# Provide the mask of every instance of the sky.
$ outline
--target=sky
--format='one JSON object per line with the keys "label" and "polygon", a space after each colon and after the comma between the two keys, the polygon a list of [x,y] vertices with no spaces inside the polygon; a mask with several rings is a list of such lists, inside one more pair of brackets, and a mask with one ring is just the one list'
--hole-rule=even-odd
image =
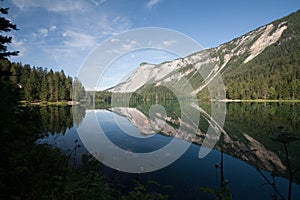
{"label": "sky", "polygon": [[[81,66],[94,49],[101,43],[127,31],[134,29],[148,27],[156,27],[174,30],[191,38],[204,48],[214,47],[231,40],[259,27],[289,14],[300,9],[300,1],[295,0],[171,0],[5,0],[0,3],[2,7],[9,7],[9,13],[7,17],[18,26],[18,31],[12,32],[13,41],[9,49],[21,51],[19,56],[10,58],[14,61],[55,70],[62,70],[70,76],[77,76]],[[121,56],[108,71],[108,74],[101,88],[112,86],[119,80],[123,78],[141,62],[158,63],[176,58],[174,54],[160,50],[156,51],[147,50],[143,53],[139,52],[127,54],[131,59]],[[134,45],[133,43],[123,47],[129,50]],[[166,41],[161,44],[172,45],[172,40]]]}

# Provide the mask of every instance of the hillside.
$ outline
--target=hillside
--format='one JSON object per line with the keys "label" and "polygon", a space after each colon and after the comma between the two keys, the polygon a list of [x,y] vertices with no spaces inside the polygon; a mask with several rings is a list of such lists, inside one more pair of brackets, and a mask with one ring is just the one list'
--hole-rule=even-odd
{"label": "hillside", "polygon": [[216,75],[221,74],[226,90],[226,98],[231,99],[300,99],[300,14],[300,10],[288,16],[256,29],[238,38],[214,48],[209,49],[192,54],[184,58],[177,59],[173,61],[162,63],[158,65],[143,63],[129,76],[127,80],[111,89],[112,92],[125,93],[139,92],[141,94],[147,94],[156,93],[162,89],[169,85],[178,85],[187,80],[193,89],[192,93],[196,94],[200,98],[209,98],[207,87],[215,77]]}

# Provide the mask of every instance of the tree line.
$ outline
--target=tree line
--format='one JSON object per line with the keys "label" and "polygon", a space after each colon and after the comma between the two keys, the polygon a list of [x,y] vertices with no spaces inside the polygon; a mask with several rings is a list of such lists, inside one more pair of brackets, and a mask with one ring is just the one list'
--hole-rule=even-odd
{"label": "tree line", "polygon": [[227,98],[232,99],[300,99],[300,50],[299,52],[300,47],[298,42],[291,44],[293,42],[287,42],[278,47],[273,46],[264,52],[251,62],[244,64],[233,72],[224,75],[224,83],[226,87]]}
{"label": "tree line", "polygon": [[84,88],[78,78],[73,78],[65,74],[63,70],[59,71],[53,71],[51,68],[49,71],[45,68],[39,67],[32,67],[28,64],[23,65],[22,63],[12,63],[6,59],[0,60],[1,77],[1,82],[9,82],[13,85],[18,88],[20,97],[21,100],[25,100],[30,102],[45,101],[53,102],[58,101],[68,101],[73,100],[78,101],[85,96],[85,92]]}

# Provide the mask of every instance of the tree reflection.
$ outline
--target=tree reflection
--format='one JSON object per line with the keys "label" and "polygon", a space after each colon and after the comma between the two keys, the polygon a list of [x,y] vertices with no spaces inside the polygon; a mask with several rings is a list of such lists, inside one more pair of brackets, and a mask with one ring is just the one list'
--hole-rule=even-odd
{"label": "tree reflection", "polygon": [[[220,159],[220,163],[216,163],[215,165],[216,173],[216,183],[218,186],[217,190],[216,190],[213,188],[208,187],[202,188],[200,188],[200,191],[207,192],[214,196],[217,200],[230,200],[232,199],[232,195],[230,191],[230,189],[228,185],[229,181],[225,179],[224,174],[224,153],[221,151],[220,150],[221,155]],[[218,173],[219,171],[220,179],[219,184],[218,181]]]}
{"label": "tree reflection", "polygon": [[293,177],[300,169],[300,168],[297,168],[297,169],[293,171],[291,165],[291,163],[288,149],[288,145],[293,142],[298,140],[300,139],[294,136],[283,128],[284,127],[278,127],[280,130],[280,132],[279,132],[274,140],[283,144],[286,158],[287,167],[287,171],[289,178],[289,182],[288,195],[287,199],[290,200],[291,198],[292,189]]}
{"label": "tree reflection", "polygon": [[[73,108],[70,106],[45,106],[41,107],[31,107],[32,112],[35,112],[38,117],[36,119],[37,125],[38,123],[40,128],[41,133],[40,135],[41,137],[46,136],[49,134],[60,134],[64,135],[66,131],[66,130],[71,128],[75,125],[78,126],[82,121],[85,115],[85,108],[80,106],[73,106]],[[73,112],[77,113],[73,119]]]}
{"label": "tree reflection", "polygon": [[[73,111],[72,109],[73,115],[72,115],[74,122],[74,124],[77,128],[81,123],[82,121],[85,116],[86,107],[78,105],[74,106],[73,107]],[[75,113],[77,114],[74,114]]]}
{"label": "tree reflection", "polygon": [[73,163],[72,163],[75,168],[76,164],[76,159],[77,149],[81,148],[81,145],[77,143],[79,142],[77,138],[74,142],[75,145],[70,153],[69,152],[68,160],[70,163],[72,156],[73,158]]}
{"label": "tree reflection", "polygon": [[[292,169],[291,161],[289,153],[288,146],[289,144],[298,140],[300,139],[287,131],[282,127],[278,127],[279,131],[275,137],[274,136],[273,141],[281,143],[284,146],[285,160],[287,168],[287,174],[289,182],[288,185],[288,191],[287,198],[277,189],[276,181],[276,177],[278,177],[278,174],[274,172],[271,172],[272,181],[269,180],[269,179],[263,172],[259,167],[256,167],[257,170],[262,177],[263,177],[267,184],[271,186],[273,190],[274,194],[272,195],[273,199],[277,199],[278,195],[281,199],[286,200],[284,199],[291,200],[292,192],[293,176],[300,170],[300,166],[295,170]],[[244,151],[241,153],[245,153],[249,154],[253,153],[253,149],[248,151]]]}
{"label": "tree reflection", "polygon": [[224,178],[224,156],[223,152],[219,152],[221,153],[221,159],[220,164],[216,164],[215,166],[216,170],[220,169],[220,182],[219,186],[218,199],[232,199],[230,191],[228,185],[229,181]]}

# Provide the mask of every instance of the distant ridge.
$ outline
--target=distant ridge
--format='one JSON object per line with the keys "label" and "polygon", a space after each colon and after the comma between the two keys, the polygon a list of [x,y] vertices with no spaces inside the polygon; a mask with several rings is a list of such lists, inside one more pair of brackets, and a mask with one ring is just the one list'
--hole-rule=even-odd
{"label": "distant ridge", "polygon": [[[216,74],[221,74],[226,88],[226,99],[300,99],[300,10],[285,17],[251,31],[240,37],[234,39],[215,48],[208,49],[194,53],[186,57],[163,63],[157,65],[153,64],[143,63],[123,82],[109,89],[109,91],[120,93],[129,93],[137,91],[141,93],[150,93],[155,88],[159,89],[160,85],[164,85],[174,82],[179,82],[185,78],[191,85],[195,94],[200,98],[209,98],[208,90],[206,86],[213,79]],[[211,72],[200,75],[197,70]]]}

